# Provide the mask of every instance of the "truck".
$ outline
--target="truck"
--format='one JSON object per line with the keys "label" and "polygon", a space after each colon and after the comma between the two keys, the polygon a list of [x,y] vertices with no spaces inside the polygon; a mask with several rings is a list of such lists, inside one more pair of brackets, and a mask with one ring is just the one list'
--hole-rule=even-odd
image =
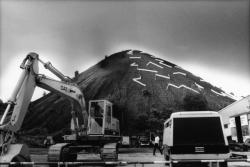
{"label": "truck", "polygon": [[[25,57],[20,66],[22,73],[18,81],[16,86],[11,95],[6,108],[0,120],[0,162],[27,162],[31,160],[29,153],[29,150],[26,144],[20,144],[15,142],[15,135],[21,127],[36,86],[40,87],[47,90],[55,93],[69,100],[71,105],[71,133],[63,136],[64,142],[55,144],[50,146],[48,152],[48,162],[72,162],[77,161],[77,154],[85,149],[92,148],[97,149],[100,154],[100,158],[103,160],[118,160],[118,148],[117,144],[120,139],[119,120],[114,117],[112,103],[107,100],[89,100],[88,111],[87,109],[85,99],[80,87],[69,77],[64,75],[49,62],[46,63],[42,61],[37,53],[32,52]],[[42,74],[39,74],[39,62],[48,70],[58,77],[59,80],[52,79]]]}
{"label": "truck", "polygon": [[163,147],[164,159],[177,162],[179,163],[173,163],[173,166],[179,164],[183,164],[189,162],[194,162],[194,164],[207,165],[206,163],[201,163],[207,160],[216,160],[220,161],[219,166],[226,167],[227,165],[226,159],[230,158],[229,157],[229,151],[228,142],[224,132],[224,129],[221,117],[217,112],[211,111],[191,111],[187,112],[183,111],[183,112],[172,113],[169,119],[164,122],[163,141]]}

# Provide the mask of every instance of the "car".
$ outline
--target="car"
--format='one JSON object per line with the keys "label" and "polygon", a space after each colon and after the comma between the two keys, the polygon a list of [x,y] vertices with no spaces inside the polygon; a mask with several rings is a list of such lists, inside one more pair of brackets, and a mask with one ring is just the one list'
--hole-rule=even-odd
{"label": "car", "polygon": [[239,143],[233,140],[228,140],[229,144],[229,149],[233,151],[240,151],[240,152],[245,150],[245,148],[244,143]]}
{"label": "car", "polygon": [[150,146],[150,141],[149,137],[145,136],[140,136],[139,138],[139,142],[140,146]]}

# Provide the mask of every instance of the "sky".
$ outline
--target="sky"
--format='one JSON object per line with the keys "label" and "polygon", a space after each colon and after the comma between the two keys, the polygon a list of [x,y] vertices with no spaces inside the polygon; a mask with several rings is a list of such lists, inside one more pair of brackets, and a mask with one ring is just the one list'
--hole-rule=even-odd
{"label": "sky", "polygon": [[[143,51],[176,64],[229,93],[232,92],[239,97],[250,95],[250,67],[249,44],[249,0],[219,0],[215,1],[203,0],[191,0],[187,1],[181,0],[139,0],[135,1],[129,0],[116,1],[112,0],[81,0],[54,0],[50,1],[42,0],[33,1],[27,0],[0,0],[0,97],[4,102],[9,98],[21,72],[19,66],[26,55],[30,52],[36,52],[44,62],[49,61],[64,74],[72,77],[76,70],[82,72],[108,55],[127,49],[135,49]],[[40,97],[43,90],[36,89],[33,99]],[[41,67],[40,73],[54,77]]]}

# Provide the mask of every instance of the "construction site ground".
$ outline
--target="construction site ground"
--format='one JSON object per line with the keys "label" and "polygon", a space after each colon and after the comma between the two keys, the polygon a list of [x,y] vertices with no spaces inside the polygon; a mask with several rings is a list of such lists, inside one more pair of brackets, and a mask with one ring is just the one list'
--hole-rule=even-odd
{"label": "construction site ground", "polygon": [[[151,148],[120,148],[119,151],[119,156],[118,161],[137,162],[160,161],[164,161],[163,155],[162,155],[158,152],[157,151],[155,157],[152,152],[154,150]],[[47,160],[47,153],[48,149],[44,148],[32,148],[30,149],[31,157],[33,162],[46,162]],[[87,153],[83,153],[78,155],[77,159],[80,161],[84,161],[89,162],[89,161],[94,162],[100,162],[101,160],[99,155],[97,154]],[[250,163],[244,162],[229,162],[228,165],[230,167],[245,167],[250,166]],[[146,164],[145,167],[160,167],[167,166],[169,165],[161,164]],[[250,152],[233,152],[233,153],[246,155],[250,158]],[[142,166],[141,164],[137,164],[136,166],[140,167]],[[128,165],[126,166],[134,167],[135,165]]]}

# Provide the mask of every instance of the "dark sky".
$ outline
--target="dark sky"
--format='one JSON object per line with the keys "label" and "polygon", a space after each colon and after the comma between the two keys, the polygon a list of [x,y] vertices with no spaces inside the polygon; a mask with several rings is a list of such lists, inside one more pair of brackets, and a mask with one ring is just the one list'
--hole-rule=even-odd
{"label": "dark sky", "polygon": [[[137,0],[139,1],[122,0],[117,2],[112,0],[108,1],[79,1],[74,0],[70,1],[62,0],[47,1],[41,0],[36,1],[24,0],[17,1],[13,0],[0,0],[1,17],[0,46],[1,65],[0,72],[0,97],[4,99],[8,98],[14,86],[20,71],[18,67],[22,60],[28,52],[33,51],[37,52],[44,61],[50,61],[62,72],[67,75],[72,76],[75,70],[82,71],[104,58],[105,55],[109,55],[116,52],[128,49],[138,49],[172,62],[197,75],[228,92],[233,92],[240,96],[250,95],[250,68],[249,45],[249,0],[229,0],[217,1],[193,0],[187,1],[181,0],[169,1]],[[15,77],[10,77],[12,73]]]}

